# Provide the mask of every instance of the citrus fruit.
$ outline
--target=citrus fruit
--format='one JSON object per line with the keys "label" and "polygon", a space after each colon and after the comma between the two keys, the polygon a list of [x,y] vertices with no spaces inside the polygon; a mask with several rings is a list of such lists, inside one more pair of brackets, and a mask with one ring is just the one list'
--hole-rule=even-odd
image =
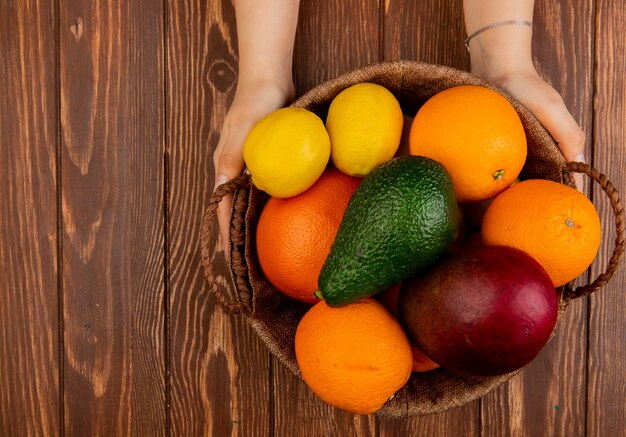
{"label": "citrus fruit", "polygon": [[601,237],[601,227],[599,218],[594,206],[584,195],[575,189],[553,181],[535,179],[521,182],[508,189],[496,197],[486,211],[482,225],[482,240],[485,245],[503,245],[517,248],[530,254],[544,267],[556,287],[563,285],[574,279],[586,270],[592,262],[599,248]]}
{"label": "citrus fruit", "polygon": [[291,297],[306,302],[315,303],[319,300],[312,295],[317,288],[317,280],[322,266],[329,252],[345,210],[353,193],[362,179],[343,174],[336,169],[332,168],[325,171],[312,187],[297,196],[284,199],[272,197],[267,202],[259,218],[256,237],[258,259],[265,276],[278,290]]}
{"label": "citrus fruit", "polygon": [[326,121],[326,126],[331,140],[331,158],[335,166],[346,174],[357,176],[363,176],[370,172],[374,167],[391,159],[398,148],[402,134],[403,122],[403,114],[398,102],[392,93],[382,86],[370,83],[359,83],[344,90],[335,97],[331,103]]}
{"label": "citrus fruit", "polygon": [[[397,320],[399,317],[397,308],[398,298],[401,286],[401,284],[396,284],[383,291],[374,296]],[[412,355],[412,372],[423,372],[439,368],[440,366],[429,358],[416,346],[411,341],[410,344]]]}
{"label": "citrus fruit", "polygon": [[421,373],[440,368],[440,365],[436,363],[424,354],[416,345],[411,342],[410,344],[412,353],[412,372],[417,373]]}
{"label": "citrus fruit", "polygon": [[316,395],[329,404],[354,413],[367,414],[375,412],[399,389],[408,381],[411,371],[412,357],[408,339],[397,320],[378,302],[370,297],[339,308],[329,307],[324,301],[320,301],[305,314],[297,328],[295,338],[295,348],[296,358],[304,380]]}
{"label": "citrus fruit", "polygon": [[427,156],[443,164],[451,174],[456,196],[459,202],[475,202],[484,200],[494,196],[507,187],[517,178],[526,160],[527,150],[526,138],[521,120],[512,105],[500,94],[487,88],[478,86],[459,86],[444,90],[430,98],[420,109],[415,117],[411,128],[409,140],[411,154]]}
{"label": "citrus fruit", "polygon": [[255,186],[273,196],[282,198],[295,196],[305,191],[317,180],[324,170],[328,162],[330,154],[330,140],[321,119],[313,113],[304,109],[288,107],[274,111],[255,124],[245,141],[243,148],[243,156]]}

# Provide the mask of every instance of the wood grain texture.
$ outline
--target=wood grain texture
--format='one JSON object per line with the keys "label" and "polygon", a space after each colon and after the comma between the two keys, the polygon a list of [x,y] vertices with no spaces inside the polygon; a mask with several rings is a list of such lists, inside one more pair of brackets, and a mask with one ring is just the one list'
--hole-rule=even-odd
{"label": "wood grain texture", "polygon": [[480,435],[480,404],[478,399],[465,405],[439,414],[434,415],[413,417],[405,420],[379,419],[380,436],[384,437],[407,436],[411,435],[422,436],[449,436],[451,437],[476,436]]}
{"label": "wood grain texture", "polygon": [[469,69],[469,56],[463,42],[465,38],[462,5],[462,1],[422,0],[385,0],[384,38],[384,60],[408,59],[435,64],[440,64],[464,70]]}
{"label": "wood grain texture", "polygon": [[[270,390],[269,352],[243,318],[225,313],[208,292],[200,266],[199,234],[203,208],[207,203],[213,188],[214,174],[212,155],[218,141],[224,117],[234,94],[237,76],[237,44],[234,10],[231,0],[177,1],[168,2],[167,127],[169,189],[168,203],[170,307],[170,339],[171,436],[213,436],[238,435],[261,436],[270,434],[272,408]],[[220,247],[216,244],[214,270],[225,287],[230,287],[229,275]]]}
{"label": "wood grain texture", "polygon": [[[619,270],[608,285],[590,296],[589,334],[589,375],[587,399],[587,436],[622,436],[626,427],[626,320],[623,313],[626,308],[626,269],[623,261]],[[626,28],[626,15],[623,2],[618,0],[598,0],[596,6],[596,47],[595,56],[596,66],[595,87],[594,144],[593,165],[606,174],[618,188],[623,200],[626,193],[626,135],[625,131],[626,111],[626,45],[623,33]],[[601,190],[595,187],[593,194],[594,203],[599,212],[604,233],[598,257],[592,269],[592,277],[604,271],[613,248],[615,236],[613,217],[609,204]]]}
{"label": "wood grain texture", "polygon": [[[384,37],[383,35],[384,48],[383,55],[385,60],[405,59],[444,65],[460,69],[469,69],[469,58],[463,42],[464,36],[464,28],[461,2],[454,2],[434,0],[422,1],[408,1],[390,0],[385,3]],[[408,435],[412,433],[419,435],[465,436],[478,434],[480,423],[480,402],[477,400],[464,406],[442,414],[418,417],[405,420],[394,420],[380,419],[380,436]]]}
{"label": "wood grain texture", "polygon": [[308,436],[332,437],[336,436],[367,437],[377,436],[377,424],[378,418],[374,415],[362,415],[352,414],[332,407],[320,399],[307,387],[305,383],[290,373],[277,359],[273,358],[272,363],[274,367],[273,389],[275,394],[275,436],[309,437]]}
{"label": "wood grain texture", "polygon": [[164,152],[163,121],[163,2],[152,0],[126,2],[66,0],[60,2],[60,68],[62,145],[61,166],[63,237],[63,307],[65,358],[65,431],[71,435],[164,435],[166,431],[164,327],[164,251],[163,156]]}
{"label": "wood grain texture", "polygon": [[573,308],[574,304],[567,309],[566,316],[559,327],[556,335],[524,371],[482,399],[482,435],[522,436],[584,435],[584,423],[580,418],[580,414],[584,414],[585,402],[581,395],[581,389],[585,383],[585,349],[584,320],[576,320],[572,318],[581,312],[581,307]]}
{"label": "wood grain texture", "polygon": [[55,56],[56,9],[53,1],[0,2],[0,84],[0,173],[2,180],[0,187],[0,436],[60,435],[60,388],[57,260],[57,181],[58,107]]}
{"label": "wood grain texture", "polygon": [[[232,0],[140,0],[134,1],[25,0],[0,2],[0,176],[0,436],[95,435],[401,436],[405,435],[478,436],[557,435],[622,436],[626,427],[626,324],[624,320],[626,272],[623,265],[609,285],[589,298],[572,302],[555,337],[538,358],[521,374],[486,397],[445,414],[402,421],[348,414],[325,404],[275,360],[243,318],[226,314],[208,294],[200,269],[199,236],[201,214],[213,187],[212,155],[237,81],[237,41]],[[586,151],[596,167],[610,176],[624,196],[626,71],[625,12],[620,0],[537,0],[533,46],[537,70],[557,89],[595,147]],[[294,77],[298,95],[345,71],[385,59],[414,59],[466,69],[469,61],[462,42],[461,2],[440,1],[302,0],[294,57]],[[615,235],[607,202],[597,187],[592,194],[606,231],[592,277],[606,266]],[[224,259],[217,262],[220,281],[230,287]]]}
{"label": "wood grain texture", "polygon": [[[379,61],[379,26],[380,10],[378,2],[370,0],[328,1],[301,0],[294,52],[294,82],[298,96],[321,83],[353,69]],[[273,389],[275,402],[274,413],[275,434],[281,436],[376,436],[376,419],[372,416],[364,416],[354,415],[332,407],[317,398],[303,382],[294,376],[276,359],[272,358]]]}
{"label": "wood grain texture", "polygon": [[[484,398],[482,404],[483,436],[526,436],[558,435],[579,436],[584,435],[585,398],[580,393],[586,382],[586,344],[587,326],[586,322],[587,306],[584,301],[574,301],[567,309],[554,337],[523,373]],[[593,0],[562,1],[536,0],[535,5],[533,36],[533,52],[534,62],[541,76],[561,94],[569,110],[590,138],[592,117],[593,69],[591,58],[593,38]]]}
{"label": "wood grain texture", "polygon": [[293,73],[297,96],[301,95],[317,85],[356,68],[380,62],[380,2],[371,0],[347,0],[338,2],[327,0],[300,0],[299,18],[295,41]]}

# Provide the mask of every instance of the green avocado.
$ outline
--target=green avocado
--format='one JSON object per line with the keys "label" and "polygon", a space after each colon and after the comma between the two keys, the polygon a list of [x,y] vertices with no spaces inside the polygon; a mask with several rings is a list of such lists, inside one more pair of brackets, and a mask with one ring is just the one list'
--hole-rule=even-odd
{"label": "green avocado", "polygon": [[451,179],[446,169],[438,162],[422,156],[402,156],[394,159],[376,168],[365,177],[353,195],[345,212],[332,247],[318,278],[319,291],[315,295],[324,299],[329,306],[342,306],[372,295],[396,283],[401,282],[423,270],[442,256],[455,238],[458,212]]}

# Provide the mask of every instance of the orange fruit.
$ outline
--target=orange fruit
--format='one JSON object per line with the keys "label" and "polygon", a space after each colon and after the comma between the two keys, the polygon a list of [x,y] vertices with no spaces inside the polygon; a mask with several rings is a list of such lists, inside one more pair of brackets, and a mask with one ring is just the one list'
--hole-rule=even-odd
{"label": "orange fruit", "polygon": [[[401,284],[396,284],[383,291],[374,296],[395,318],[399,320],[397,308],[398,297],[400,292]],[[416,346],[411,341],[410,344],[412,355],[412,372],[423,372],[439,368],[440,366],[429,358]]]}
{"label": "orange fruit", "polygon": [[374,298],[380,302],[397,320],[398,316],[397,304],[398,300],[399,292],[401,288],[401,283],[393,285],[382,291],[373,296]]}
{"label": "orange fruit", "polygon": [[409,142],[411,154],[427,156],[443,164],[451,175],[457,201],[462,202],[475,202],[484,200],[494,196],[507,187],[517,178],[526,160],[527,150],[526,138],[521,120],[513,107],[502,95],[488,88],[477,86],[460,86],[447,89],[433,96],[419,109],[411,127]]}
{"label": "orange fruit", "polygon": [[287,198],[270,198],[263,209],[258,222],[256,240],[259,263],[267,279],[276,289],[293,298],[310,303],[315,303],[319,300],[313,294],[318,287],[317,278],[329,252],[345,210],[353,193],[360,182],[360,178],[348,176],[333,168],[326,170],[313,186],[298,196]]}
{"label": "orange fruit", "polygon": [[411,372],[412,356],[408,338],[397,320],[378,302],[370,297],[341,307],[329,307],[323,300],[314,306],[304,315],[297,328],[295,338],[295,353],[304,381],[319,398],[336,407],[358,414],[367,414],[375,412],[398,390],[408,381]]}
{"label": "orange fruit", "polygon": [[496,197],[488,208],[483,219],[481,236],[484,244],[509,246],[525,251],[533,257],[544,267],[556,287],[566,284],[584,272],[590,265],[595,257],[599,247],[601,238],[601,225],[596,209],[586,196],[575,189],[553,181],[536,179],[524,181],[508,189]]}
{"label": "orange fruit", "polygon": [[440,365],[434,362],[428,357],[416,346],[412,343],[410,343],[412,354],[412,372],[417,373],[425,372],[436,369],[440,367]]}

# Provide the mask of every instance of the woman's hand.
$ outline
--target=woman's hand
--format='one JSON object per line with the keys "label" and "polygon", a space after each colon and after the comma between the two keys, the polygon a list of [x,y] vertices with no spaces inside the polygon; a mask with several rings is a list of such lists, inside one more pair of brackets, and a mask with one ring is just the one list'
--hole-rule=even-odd
{"label": "woman's hand", "polygon": [[[238,85],[233,102],[225,118],[219,142],[213,156],[216,179],[214,189],[220,185],[240,175],[244,167],[243,152],[243,145],[248,134],[256,122],[271,112],[288,104],[294,97],[295,92],[293,82],[289,79],[272,81],[264,79],[259,81],[241,81]],[[230,221],[232,204],[232,195],[224,197],[218,208],[218,217],[222,242],[226,257],[228,255],[229,225]]]}
{"label": "woman's hand", "polygon": [[[215,172],[215,188],[240,174],[244,168],[243,145],[248,134],[256,122],[273,111],[288,104],[296,96],[292,78],[292,62],[295,34],[298,17],[299,0],[234,0],[236,16],[239,56],[238,73],[239,78],[233,102],[225,118],[219,142],[213,157]],[[218,216],[223,247],[227,260],[229,249],[228,240],[232,201],[232,196],[227,196],[222,201],[218,209]]]}
{"label": "woman's hand", "polygon": [[[585,135],[567,109],[559,93],[539,76],[533,64],[531,52],[532,28],[523,22],[530,23],[533,18],[534,0],[463,0],[465,21],[467,34],[472,36],[469,45],[472,73],[501,88],[530,110],[556,141],[561,152],[568,161],[585,161],[584,153]],[[575,173],[574,177],[578,188],[582,190],[582,175]],[[516,24],[506,23],[514,20]]]}
{"label": "woman's hand", "polygon": [[[540,77],[532,65],[494,75],[488,71],[471,71],[475,74],[492,83],[505,91],[530,110],[555,140],[566,160],[571,161],[580,161],[585,162],[584,150],[585,140],[585,134],[568,111],[560,94]],[[577,187],[582,191],[583,183],[583,176],[575,172],[574,177]]]}

